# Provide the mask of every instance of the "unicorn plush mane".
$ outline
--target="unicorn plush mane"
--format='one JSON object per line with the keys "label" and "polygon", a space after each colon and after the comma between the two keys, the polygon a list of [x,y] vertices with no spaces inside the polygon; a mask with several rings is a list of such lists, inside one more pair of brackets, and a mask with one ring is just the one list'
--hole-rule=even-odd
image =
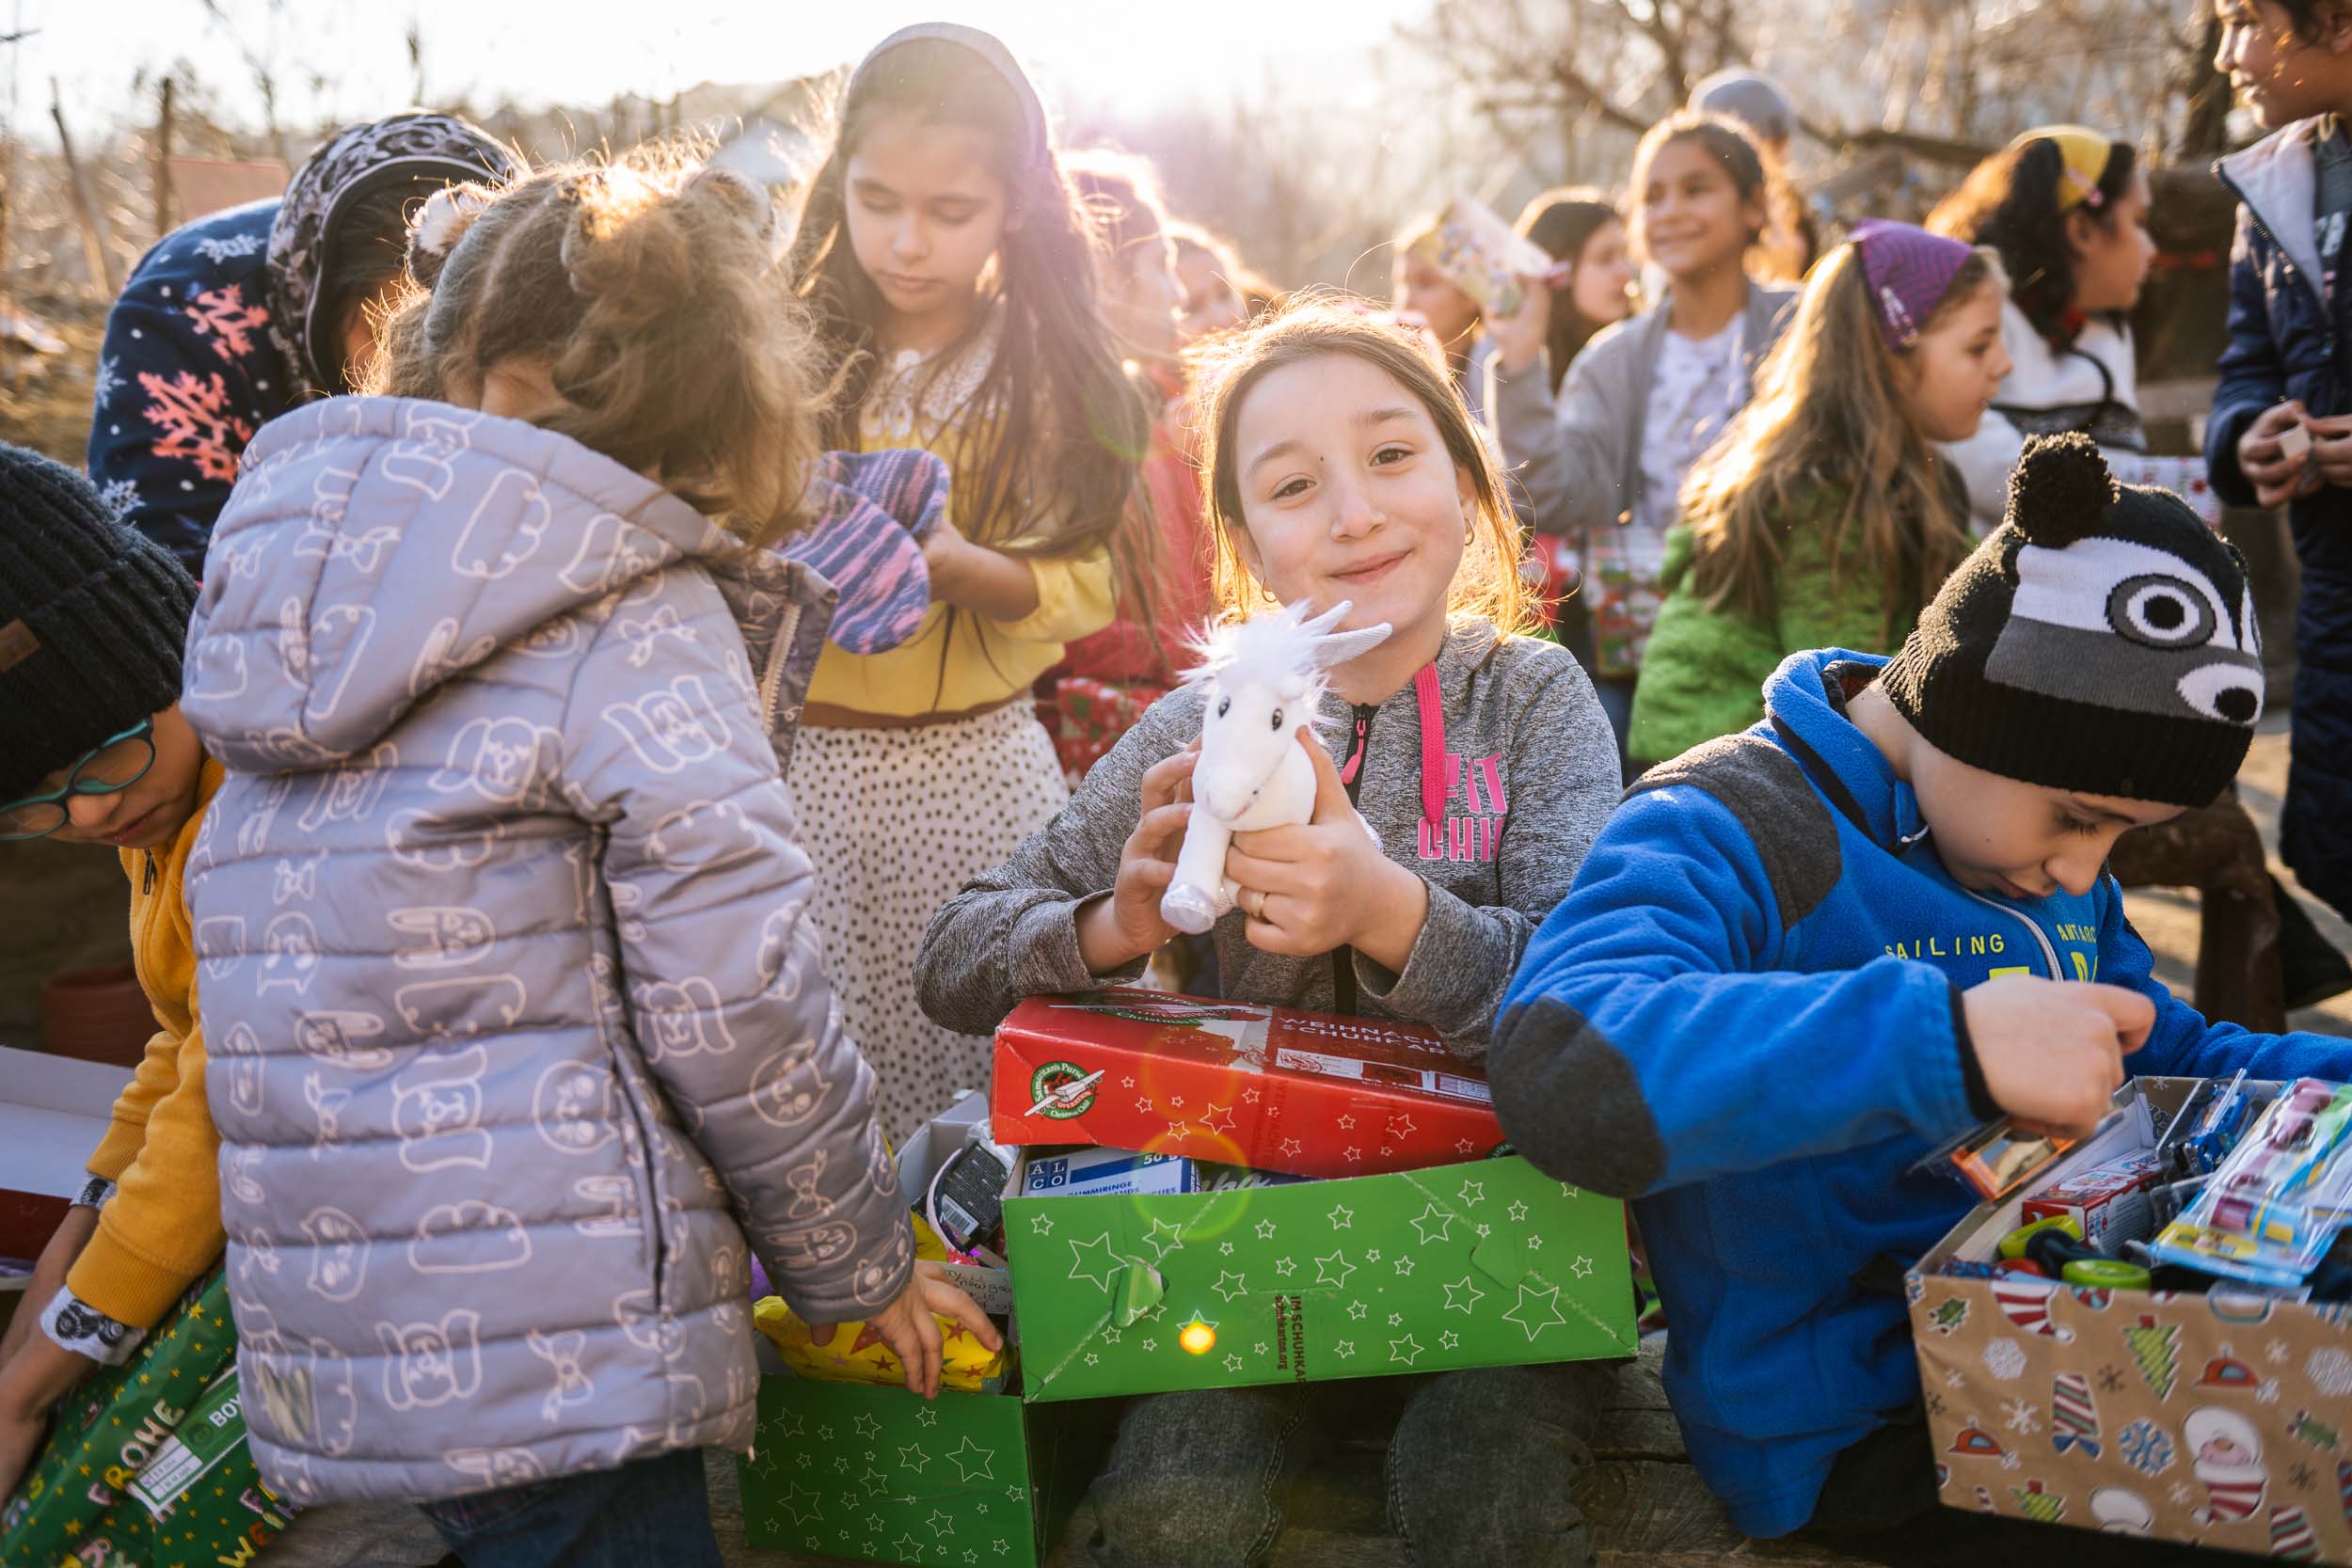
{"label": "unicorn plush mane", "polygon": [[1172,878],[1161,903],[1163,918],[1178,930],[1200,933],[1232,908],[1237,887],[1223,873],[1231,834],[1310,821],[1316,795],[1315,768],[1296,736],[1312,723],[1331,669],[1379,644],[1391,632],[1388,624],[1341,633],[1332,630],[1353,608],[1346,600],[1311,619],[1302,604],[1287,605],[1279,613],[1213,626],[1193,644],[1200,659],[1183,679],[1204,689],[1200,757],[1191,777],[1194,803]]}
{"label": "unicorn plush mane", "polygon": [[1303,606],[1293,604],[1275,613],[1240,620],[1224,619],[1206,627],[1190,644],[1199,661],[1181,677],[1184,685],[1214,684],[1231,691],[1256,683],[1279,692],[1286,700],[1304,703],[1311,713],[1328,681],[1320,641],[1350,608],[1344,603],[1309,620]]}

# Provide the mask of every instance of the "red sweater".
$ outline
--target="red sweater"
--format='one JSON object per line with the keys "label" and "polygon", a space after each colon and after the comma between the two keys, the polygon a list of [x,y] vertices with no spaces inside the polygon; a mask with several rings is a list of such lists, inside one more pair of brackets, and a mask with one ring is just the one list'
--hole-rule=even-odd
{"label": "red sweater", "polygon": [[1110,626],[1070,644],[1056,675],[1170,687],[1190,661],[1187,641],[1216,610],[1211,591],[1211,554],[1184,382],[1175,371],[1155,366],[1147,371],[1168,400],[1152,423],[1149,447],[1139,469],[1159,531],[1161,555],[1155,584],[1155,617],[1149,628],[1136,618],[1138,607],[1123,604]]}

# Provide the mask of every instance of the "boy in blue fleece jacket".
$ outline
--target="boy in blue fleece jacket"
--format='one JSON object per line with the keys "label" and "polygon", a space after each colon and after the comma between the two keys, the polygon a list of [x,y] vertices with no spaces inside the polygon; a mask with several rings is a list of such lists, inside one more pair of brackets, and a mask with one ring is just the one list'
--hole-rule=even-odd
{"label": "boy in blue fleece jacket", "polygon": [[2013,478],[2007,521],[1950,578],[1893,660],[1826,650],[1792,655],[1767,684],[1767,721],[1659,768],[1637,783],[1529,948],[1493,1037],[1488,1070],[1505,1134],[1549,1174],[1634,1203],[1670,1322],[1664,1382],[1694,1462],[1739,1528],[1753,1535],[1896,1525],[1935,1500],[1901,1274],[1973,1206],[1958,1182],[1912,1168],[1936,1144],[2004,1111],[2045,1130],[2088,1133],[2126,1073],[2352,1078],[2352,1041],[2212,1025],[2157,984],[2105,861],[2121,832],[2211,801],[2234,776],[2260,712],[2263,675],[2250,597],[2235,554],[2169,493],[2116,486],[2086,436],[2031,442]]}

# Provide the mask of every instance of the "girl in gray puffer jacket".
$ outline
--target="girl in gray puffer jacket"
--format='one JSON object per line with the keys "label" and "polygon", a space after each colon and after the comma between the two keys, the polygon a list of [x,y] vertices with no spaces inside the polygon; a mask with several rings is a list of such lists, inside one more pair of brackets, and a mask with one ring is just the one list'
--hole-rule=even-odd
{"label": "girl in gray puffer jacket", "polygon": [[623,168],[552,170],[501,194],[461,186],[433,198],[411,233],[410,273],[425,287],[387,326],[389,389],[421,396],[337,399],[287,415],[260,432],[214,539],[191,641],[183,711],[229,772],[188,868],[246,1418],[263,1478],[296,1504],[353,1496],[438,1500],[426,1512],[469,1564],[715,1561],[697,1448],[747,1448],[755,1418],[747,1262],[754,1253],[804,1320],[872,1322],[925,1393],[936,1388],[939,1307],[994,1341],[985,1316],[914,1266],[910,1226],[874,1116],[872,1072],[845,1035],[803,915],[814,884],[779,771],[833,599],[823,580],[758,546],[791,515],[810,452],[796,326],[769,272],[765,197],[719,173],[683,180]]}

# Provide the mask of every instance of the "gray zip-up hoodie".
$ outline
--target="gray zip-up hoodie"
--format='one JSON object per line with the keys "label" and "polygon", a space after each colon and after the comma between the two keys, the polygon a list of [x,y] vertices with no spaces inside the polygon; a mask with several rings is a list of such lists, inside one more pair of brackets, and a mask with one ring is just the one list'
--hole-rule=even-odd
{"label": "gray zip-up hoodie", "polygon": [[[1496,1012],[1530,935],[1566,893],[1585,853],[1620,795],[1616,745],[1584,673],[1560,645],[1526,637],[1499,641],[1483,622],[1451,632],[1436,660],[1445,734],[1431,761],[1446,772],[1443,818],[1428,819],[1422,800],[1423,733],[1412,683],[1373,710],[1326,693],[1316,733],[1339,761],[1353,750],[1358,718],[1368,721],[1357,805],[1391,857],[1429,882],[1428,917],[1401,974],[1344,949],[1359,1012],[1428,1025],[1464,1057],[1482,1057]],[[1122,847],[1138,818],[1141,774],[1200,735],[1202,692],[1187,687],[1160,699],[1089,773],[1069,805],[1001,866],[973,880],[932,917],[915,967],[920,998],[932,1021],[959,1032],[990,1033],[1023,997],[1135,982],[1143,965],[1090,975],[1079,955],[1074,918],[1080,904],[1113,888]],[[1262,952],[1245,939],[1246,916],[1234,911],[1213,928],[1226,998],[1329,1011],[1341,984],[1332,956],[1301,958]]]}
{"label": "gray zip-up hoodie", "polygon": [[182,709],[227,771],[186,872],[247,1425],[262,1477],[290,1499],[428,1498],[612,1466],[670,1448],[748,1445],[755,1419],[746,1234],[788,1302],[810,1322],[861,1319],[901,1290],[913,1263],[910,1227],[873,1114],[872,1073],[842,1031],[803,912],[815,884],[780,778],[780,757],[830,613],[830,589],[774,554],[742,559],[728,535],[662,487],[552,432],[438,404],[341,397],[288,414],[261,431],[210,546]]}
{"label": "gray zip-up hoodie", "polygon": [[[1539,532],[1575,537],[1630,519],[1642,500],[1641,459],[1652,384],[1666,333],[1671,302],[1662,298],[1658,305],[1595,336],[1573,361],[1555,399],[1541,363],[1510,376],[1490,361],[1485,408],[1514,480],[1524,493],[1529,524]],[[1741,373],[1736,406],[1745,406],[1756,367],[1776,342],[1799,290],[1751,280],[1738,339]]]}

